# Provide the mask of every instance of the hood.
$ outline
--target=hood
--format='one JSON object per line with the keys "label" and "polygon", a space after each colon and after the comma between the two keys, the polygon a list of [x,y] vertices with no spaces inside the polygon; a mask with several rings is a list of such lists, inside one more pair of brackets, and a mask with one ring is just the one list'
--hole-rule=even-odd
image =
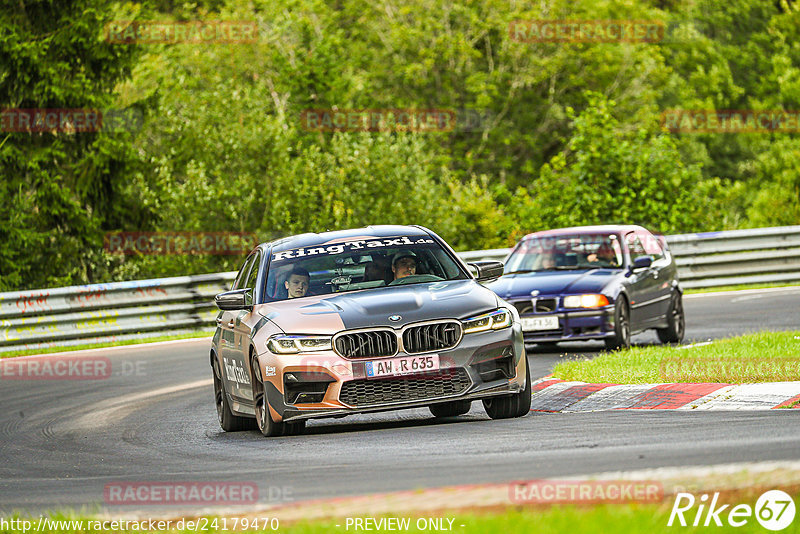
{"label": "hood", "polygon": [[554,295],[588,293],[602,293],[604,288],[613,280],[622,275],[623,271],[607,269],[592,269],[576,271],[547,271],[506,275],[486,286],[493,291],[502,299],[529,298],[532,291],[537,290],[543,295]]}
{"label": "hood", "polygon": [[[341,330],[383,326],[395,328],[414,322],[447,318],[463,319],[498,307],[498,301],[495,294],[473,280],[456,280],[363,290],[334,295],[324,295],[257,305],[257,311],[275,323],[286,333],[332,334]],[[389,321],[389,315],[400,315],[403,319],[395,322]]]}

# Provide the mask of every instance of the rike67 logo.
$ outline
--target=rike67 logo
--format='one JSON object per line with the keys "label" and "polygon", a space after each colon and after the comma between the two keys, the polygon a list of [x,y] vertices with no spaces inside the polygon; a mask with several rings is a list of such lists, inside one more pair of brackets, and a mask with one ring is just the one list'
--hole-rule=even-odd
{"label": "rike67 logo", "polygon": [[683,526],[721,526],[725,523],[733,527],[740,527],[749,523],[754,518],[763,528],[773,531],[780,531],[791,525],[795,517],[796,510],[794,500],[786,493],[779,490],[770,490],[760,496],[754,507],[746,504],[739,504],[734,506],[730,504],[718,505],[719,493],[714,493],[709,501],[709,494],[702,494],[698,500],[691,493],[677,493],[668,522],[668,526],[678,525]]}

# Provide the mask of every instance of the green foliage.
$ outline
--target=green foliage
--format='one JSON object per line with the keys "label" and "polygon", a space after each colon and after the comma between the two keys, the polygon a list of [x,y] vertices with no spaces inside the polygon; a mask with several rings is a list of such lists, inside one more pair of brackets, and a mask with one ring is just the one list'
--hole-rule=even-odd
{"label": "green foliage", "polygon": [[748,223],[754,227],[790,225],[798,224],[800,220],[800,140],[784,137],[772,144],[753,161],[748,163],[749,169],[753,174],[753,200],[747,211]]}
{"label": "green foliage", "polygon": [[[102,251],[102,234],[111,231],[212,231],[255,232],[262,241],[294,233],[384,223],[415,223],[429,226],[460,250],[508,246],[526,231],[577,224],[639,223],[661,232],[697,231],[779,224],[800,224],[798,134],[669,134],[658,127],[664,109],[800,109],[800,9],[795,1],[761,2],[754,0],[640,3],[617,0],[585,0],[527,4],[485,1],[454,4],[447,0],[369,1],[277,0],[148,0],[145,4],[94,0],[38,0],[0,9],[0,105],[5,108],[135,107],[144,113],[143,128],[132,133],[0,133],[0,290],[237,269],[240,256],[112,256]],[[365,109],[398,108],[470,110],[482,119],[472,127],[437,133],[380,132],[338,133],[305,131],[299,118],[303,109]],[[112,20],[239,20],[256,22],[260,33],[256,43],[119,45],[103,40],[103,24]],[[534,19],[627,19],[663,21],[668,31],[661,43],[527,43],[510,38],[509,22]]]}
{"label": "green foliage", "polygon": [[696,225],[706,201],[696,194],[695,188],[703,182],[699,165],[684,165],[672,137],[663,133],[651,133],[644,129],[633,132],[623,130],[618,120],[613,117],[614,101],[607,101],[601,94],[588,92],[587,96],[588,106],[577,118],[571,109],[566,110],[574,120],[574,132],[564,152],[553,157],[543,168],[532,199],[538,207],[538,228],[546,228],[572,225],[630,223],[641,224],[653,230],[668,233],[687,231]]}
{"label": "green foliage", "polygon": [[[106,277],[97,244],[102,245],[101,228],[106,221],[129,220],[140,211],[133,202],[130,208],[123,207],[126,198],[119,193],[119,177],[127,171],[132,162],[129,139],[123,134],[115,137],[104,133],[67,134],[11,132],[0,137],[0,167],[2,174],[0,189],[0,290],[59,285]],[[14,8],[3,7],[0,11],[0,108],[70,108],[107,109],[113,104],[112,90],[116,82],[128,74],[136,58],[136,49],[116,47],[100,40],[98,36],[108,16],[104,2],[97,0],[76,0],[69,2],[17,2]]]}

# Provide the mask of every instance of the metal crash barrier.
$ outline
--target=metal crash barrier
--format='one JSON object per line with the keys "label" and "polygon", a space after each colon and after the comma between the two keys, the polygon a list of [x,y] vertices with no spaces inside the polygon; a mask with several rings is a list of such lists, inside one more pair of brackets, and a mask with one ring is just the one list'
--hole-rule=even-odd
{"label": "metal crash barrier", "polygon": [[[0,293],[0,351],[101,343],[212,330],[217,310],[213,302],[213,295],[228,289],[236,272],[89,285],[27,291]],[[665,236],[677,263],[682,287],[689,289],[745,284],[800,282],[800,226],[673,235]],[[478,251],[459,252],[464,261],[503,260],[511,249],[493,249]]]}

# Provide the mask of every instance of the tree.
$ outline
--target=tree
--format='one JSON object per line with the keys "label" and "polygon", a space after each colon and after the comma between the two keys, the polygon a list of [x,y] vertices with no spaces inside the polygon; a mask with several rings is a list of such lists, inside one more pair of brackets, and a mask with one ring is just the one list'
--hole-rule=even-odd
{"label": "tree", "polygon": [[[0,187],[0,273],[0,290],[60,285],[106,278],[107,274],[102,251],[102,225],[146,217],[134,201],[129,204],[120,194],[122,177],[135,160],[130,147],[130,134],[105,132],[16,131],[7,124],[0,142],[0,161],[2,176]],[[136,48],[109,44],[102,39],[102,28],[111,15],[106,2],[99,0],[41,0],[32,2],[17,2],[14,7],[0,9],[0,109],[79,109],[106,110],[114,105],[113,90],[116,83],[128,76],[137,56]]]}
{"label": "tree", "polygon": [[597,93],[586,92],[588,107],[579,115],[567,110],[574,121],[573,132],[566,149],[545,165],[533,196],[538,220],[531,222],[541,228],[594,224],[639,224],[664,233],[685,231],[704,225],[703,214],[708,208],[706,199],[698,198],[697,187],[703,182],[699,165],[684,165],[672,136],[643,128],[635,132],[621,131],[619,122],[612,114],[615,104]]}

